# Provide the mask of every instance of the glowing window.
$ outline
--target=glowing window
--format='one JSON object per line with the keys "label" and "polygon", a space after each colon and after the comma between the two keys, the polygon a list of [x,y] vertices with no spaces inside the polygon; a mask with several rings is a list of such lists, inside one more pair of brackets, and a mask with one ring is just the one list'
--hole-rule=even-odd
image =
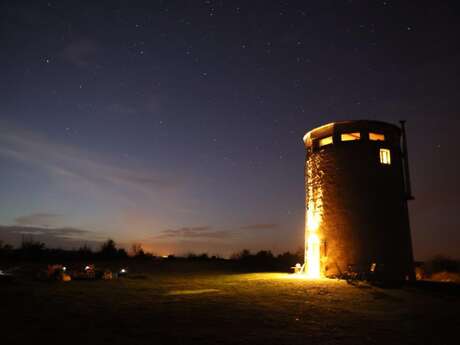
{"label": "glowing window", "polygon": [[330,137],[326,137],[319,140],[319,147],[325,146],[333,143],[333,139],[332,136],[328,136]]}
{"label": "glowing window", "polygon": [[370,132],[369,135],[369,140],[374,141],[383,141],[385,140],[385,136],[383,134],[375,133]]}
{"label": "glowing window", "polygon": [[354,132],[350,133],[345,133],[341,134],[341,141],[349,141],[360,140],[360,133],[358,132]]}
{"label": "glowing window", "polygon": [[380,149],[380,163],[383,164],[390,165],[391,163],[391,154],[389,149],[382,149],[384,148]]}

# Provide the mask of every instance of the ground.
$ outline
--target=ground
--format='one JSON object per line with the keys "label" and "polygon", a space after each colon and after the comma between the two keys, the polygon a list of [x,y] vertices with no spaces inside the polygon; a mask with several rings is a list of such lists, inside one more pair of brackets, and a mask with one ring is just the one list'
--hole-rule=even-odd
{"label": "ground", "polygon": [[460,296],[453,289],[443,290],[414,286],[397,289],[384,289],[363,284],[351,285],[339,280],[314,280],[296,279],[291,275],[280,273],[259,273],[239,274],[219,272],[184,273],[164,272],[136,274],[112,281],[41,282],[32,279],[0,284],[1,307],[0,312],[0,344],[6,344],[182,344],[434,344],[458,344],[458,338]]}

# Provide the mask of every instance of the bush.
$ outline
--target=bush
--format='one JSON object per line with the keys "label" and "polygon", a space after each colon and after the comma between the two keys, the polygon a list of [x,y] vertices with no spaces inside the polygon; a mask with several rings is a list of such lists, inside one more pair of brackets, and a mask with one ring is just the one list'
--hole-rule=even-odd
{"label": "bush", "polygon": [[20,251],[23,257],[30,258],[38,258],[43,256],[45,249],[45,244],[39,241],[36,241],[32,239],[23,239],[21,246]]}
{"label": "bush", "polygon": [[449,257],[438,255],[431,260],[431,269],[432,273],[443,272],[460,272],[460,265],[459,261],[457,261]]}
{"label": "bush", "polygon": [[5,257],[11,255],[11,254],[13,251],[13,247],[11,245],[5,244],[0,239],[0,257]]}
{"label": "bush", "polygon": [[117,249],[115,241],[111,239],[109,239],[101,245],[101,248],[98,254],[99,257],[105,259],[116,259],[125,258],[128,256],[126,251],[122,248]]}

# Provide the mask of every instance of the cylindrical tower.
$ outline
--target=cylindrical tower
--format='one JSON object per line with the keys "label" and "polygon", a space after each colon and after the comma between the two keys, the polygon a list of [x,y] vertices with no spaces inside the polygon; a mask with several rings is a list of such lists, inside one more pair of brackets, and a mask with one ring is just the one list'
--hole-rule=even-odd
{"label": "cylindrical tower", "polygon": [[307,273],[313,277],[320,275],[337,276],[350,269],[356,272],[378,271],[382,278],[392,280],[414,279],[412,248],[407,201],[411,196],[407,194],[410,189],[406,184],[408,173],[404,160],[406,149],[402,150],[401,141],[401,130],[398,126],[384,122],[359,120],[332,123],[313,129],[303,137],[306,149],[305,176],[306,202],[306,261]]}

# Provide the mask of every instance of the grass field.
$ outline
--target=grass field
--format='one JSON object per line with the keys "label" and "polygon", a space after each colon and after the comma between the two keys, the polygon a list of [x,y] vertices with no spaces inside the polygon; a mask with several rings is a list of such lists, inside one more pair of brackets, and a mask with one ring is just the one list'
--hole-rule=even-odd
{"label": "grass field", "polygon": [[0,344],[241,344],[458,344],[460,295],[453,290],[406,287],[402,289],[383,289],[362,284],[355,286],[336,280],[321,280],[313,281],[294,279],[290,275],[279,273],[235,274],[210,272],[203,273],[152,272],[144,275],[137,274],[113,281],[74,281],[66,283],[23,280],[17,282],[0,284],[1,309]]}

